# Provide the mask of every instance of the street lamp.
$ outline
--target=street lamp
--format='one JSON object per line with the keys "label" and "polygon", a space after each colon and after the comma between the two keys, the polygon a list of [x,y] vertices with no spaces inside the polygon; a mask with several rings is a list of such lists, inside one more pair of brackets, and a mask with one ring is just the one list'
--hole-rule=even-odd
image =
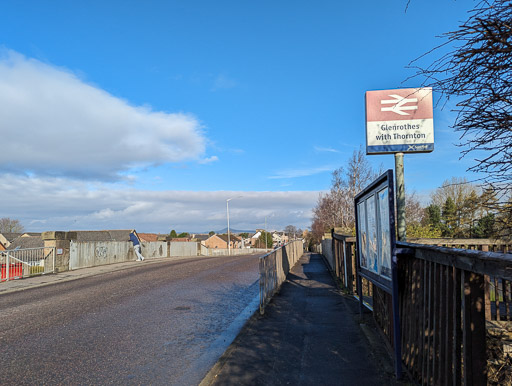
{"label": "street lamp", "polygon": [[235,198],[239,198],[243,196],[236,196],[238,197],[229,198],[226,200],[227,220],[227,226],[228,244],[228,257],[231,253],[229,252],[231,251],[230,242],[230,236],[229,217],[229,201]]}

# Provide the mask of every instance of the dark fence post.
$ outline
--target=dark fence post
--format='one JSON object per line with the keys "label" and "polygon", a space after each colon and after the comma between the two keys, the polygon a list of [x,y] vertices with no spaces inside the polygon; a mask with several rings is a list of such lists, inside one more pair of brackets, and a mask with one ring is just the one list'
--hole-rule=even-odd
{"label": "dark fence post", "polygon": [[466,385],[487,385],[486,341],[485,300],[485,281],[483,275],[465,271],[463,271],[464,283],[464,293],[463,302],[464,318],[463,322],[464,368],[464,380]]}

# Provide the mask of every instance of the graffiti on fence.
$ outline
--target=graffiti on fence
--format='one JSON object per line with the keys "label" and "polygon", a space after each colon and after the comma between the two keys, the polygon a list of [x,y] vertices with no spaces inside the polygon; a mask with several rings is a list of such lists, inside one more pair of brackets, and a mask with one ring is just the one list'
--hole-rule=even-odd
{"label": "graffiti on fence", "polygon": [[107,256],[107,247],[105,246],[97,246],[95,251],[95,255],[99,258],[104,258],[104,260]]}

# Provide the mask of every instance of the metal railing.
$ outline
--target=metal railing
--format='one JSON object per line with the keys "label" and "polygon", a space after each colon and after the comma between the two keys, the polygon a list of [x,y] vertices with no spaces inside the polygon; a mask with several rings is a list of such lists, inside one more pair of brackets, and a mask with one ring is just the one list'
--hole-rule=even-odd
{"label": "metal railing", "polygon": [[0,269],[1,270],[0,281],[5,281],[55,272],[55,248],[51,247],[45,247],[41,248],[33,248],[0,251]]}
{"label": "metal railing", "polygon": [[289,243],[259,258],[259,265],[260,277],[259,281],[260,291],[260,313],[264,314],[264,309],[272,297],[278,290],[283,282],[286,280],[286,276],[303,254],[303,243],[300,239]]}

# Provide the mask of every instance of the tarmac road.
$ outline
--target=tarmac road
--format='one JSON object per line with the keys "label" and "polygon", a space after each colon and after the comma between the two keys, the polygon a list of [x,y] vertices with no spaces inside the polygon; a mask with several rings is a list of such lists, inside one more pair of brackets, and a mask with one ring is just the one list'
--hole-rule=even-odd
{"label": "tarmac road", "polygon": [[258,296],[258,256],[202,258],[175,261],[165,260],[149,264],[143,263],[132,268],[16,292],[0,294],[0,384],[134,384],[197,385],[235,337],[239,329],[255,309],[255,303],[249,304]]}

